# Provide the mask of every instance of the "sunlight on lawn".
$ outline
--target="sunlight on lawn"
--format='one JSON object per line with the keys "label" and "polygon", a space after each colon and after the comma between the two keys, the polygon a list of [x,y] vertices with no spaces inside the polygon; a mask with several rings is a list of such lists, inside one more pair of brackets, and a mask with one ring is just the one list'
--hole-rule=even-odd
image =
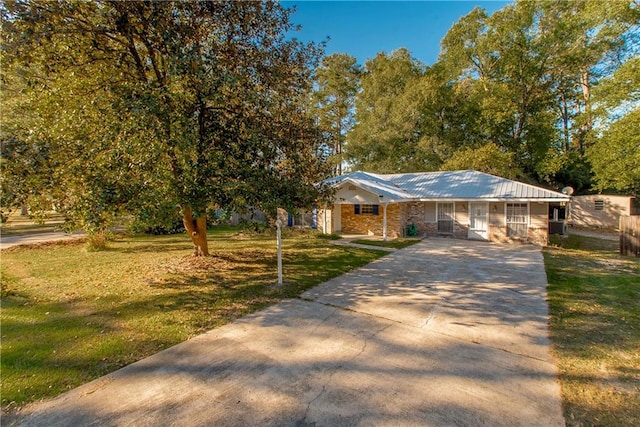
{"label": "sunlight on lawn", "polygon": [[275,237],[267,235],[247,237],[229,229],[212,231],[209,238],[213,257],[206,259],[193,259],[190,241],[184,236],[148,236],[124,238],[111,242],[105,251],[88,253],[81,244],[50,245],[38,248],[16,248],[2,252],[2,410],[12,410],[25,403],[58,394],[215,327],[285,298],[294,297],[309,288],[379,257],[383,252],[334,246],[328,241],[311,234],[288,236],[284,239],[284,287],[276,287],[276,258]]}

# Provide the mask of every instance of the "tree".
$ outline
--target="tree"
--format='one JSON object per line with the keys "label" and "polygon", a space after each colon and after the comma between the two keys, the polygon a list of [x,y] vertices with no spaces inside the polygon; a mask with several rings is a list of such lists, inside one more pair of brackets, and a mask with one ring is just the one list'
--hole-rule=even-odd
{"label": "tree", "polygon": [[519,1],[489,16],[482,9],[476,9],[458,21],[443,39],[440,61],[454,85],[465,85],[479,105],[481,113],[476,130],[488,142],[492,142],[511,152],[522,170],[534,180],[549,182],[558,179],[577,179],[581,182],[563,182],[577,187],[588,184],[588,163],[583,158],[585,151],[597,137],[593,131],[597,119],[596,108],[598,101],[594,96],[594,89],[600,80],[609,75],[637,51],[638,8],[626,1],[601,2],[586,0],[570,2],[538,1]]}
{"label": "tree", "polygon": [[633,112],[627,114],[622,118],[612,123],[599,140],[588,151],[588,155],[596,175],[597,186],[598,190],[613,189],[623,192],[627,192],[639,197],[640,191],[640,108],[636,108]]}
{"label": "tree", "polygon": [[602,80],[594,92],[594,97],[597,101],[597,106],[594,113],[608,122],[601,135],[587,151],[587,157],[593,166],[597,190],[612,189],[633,194],[640,198],[640,57],[635,57],[626,62],[609,78]]}
{"label": "tree", "polygon": [[491,174],[510,179],[521,179],[523,175],[518,169],[514,160],[513,153],[506,151],[493,143],[488,143],[476,149],[469,147],[457,151],[441,166],[441,170],[465,170],[470,169]]}
{"label": "tree", "polygon": [[422,170],[424,162],[416,139],[415,128],[417,117],[414,109],[405,109],[398,104],[409,88],[414,85],[422,74],[422,65],[413,59],[407,49],[400,49],[389,54],[381,53],[367,62],[361,80],[361,91],[356,98],[356,108],[355,125],[347,136],[346,154],[354,167],[381,172],[396,172],[402,170]]}
{"label": "tree", "polygon": [[197,255],[208,255],[205,209],[212,204],[229,207],[257,206],[275,215],[275,209],[307,206],[317,199],[322,189],[314,185],[328,174],[318,154],[319,136],[305,105],[310,90],[311,74],[321,52],[313,45],[285,39],[285,33],[293,28],[288,10],[273,2],[121,2],[108,0],[92,2],[46,2],[12,1],[5,4],[3,24],[4,53],[12,73],[23,78],[22,103],[43,120],[31,120],[29,139],[49,140],[54,161],[57,193],[69,192],[67,210],[101,230],[117,211],[152,204],[159,195],[171,197],[178,206]]}
{"label": "tree", "polygon": [[323,58],[321,67],[316,70],[316,88],[313,93],[312,106],[320,127],[324,129],[330,142],[330,153],[333,157],[331,162],[334,166],[334,175],[338,176],[342,174],[343,150],[346,133],[352,128],[354,121],[354,107],[355,97],[358,91],[361,69],[355,58],[347,54],[336,53]]}

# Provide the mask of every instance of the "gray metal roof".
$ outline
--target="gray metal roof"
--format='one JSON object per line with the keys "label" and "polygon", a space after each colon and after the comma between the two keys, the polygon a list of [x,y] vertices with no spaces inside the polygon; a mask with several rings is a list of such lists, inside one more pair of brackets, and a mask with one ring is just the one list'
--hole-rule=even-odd
{"label": "gray metal roof", "polygon": [[349,182],[366,190],[384,196],[390,201],[429,200],[525,200],[548,201],[569,201],[570,197],[564,194],[539,187],[472,170],[450,171],[382,175],[358,171],[330,179],[327,183],[336,186]]}

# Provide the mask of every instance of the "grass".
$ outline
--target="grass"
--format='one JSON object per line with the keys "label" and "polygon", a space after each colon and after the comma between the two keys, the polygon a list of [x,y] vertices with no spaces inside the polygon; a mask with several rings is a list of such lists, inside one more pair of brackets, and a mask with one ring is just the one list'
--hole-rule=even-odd
{"label": "grass", "polygon": [[353,243],[371,246],[385,247],[392,248],[401,249],[412,245],[417,243],[421,241],[420,239],[411,239],[400,238],[386,241],[379,240],[359,239],[350,241]]}
{"label": "grass", "polygon": [[559,369],[565,419],[569,426],[599,425],[604,426],[637,425],[640,418],[640,259],[623,257],[617,253],[617,242],[572,235],[567,238],[554,236],[550,246],[543,250],[549,283],[548,293],[550,313],[550,334]]}
{"label": "grass", "polygon": [[18,248],[2,251],[1,349],[2,380],[1,391],[2,411],[11,411],[29,402],[54,396],[182,341],[285,298],[293,297],[330,278],[367,263],[384,254],[383,252],[336,246],[311,234],[286,235],[284,239],[284,286],[275,286],[277,261],[274,236],[250,236],[228,228],[210,232],[209,240],[212,257],[196,259],[191,256],[192,246],[185,235],[123,238],[111,243],[106,251],[90,252],[82,244],[74,243],[44,245],[36,248]]}

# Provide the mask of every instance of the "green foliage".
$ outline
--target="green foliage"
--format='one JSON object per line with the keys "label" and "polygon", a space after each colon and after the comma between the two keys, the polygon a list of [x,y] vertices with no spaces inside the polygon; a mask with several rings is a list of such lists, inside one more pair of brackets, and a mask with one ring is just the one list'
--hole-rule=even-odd
{"label": "green foliage", "polygon": [[262,221],[252,220],[244,220],[244,219],[240,221],[239,226],[243,233],[254,234],[258,234],[256,235],[263,234],[273,231],[273,227],[267,223]]}
{"label": "green foliage", "polygon": [[596,176],[597,188],[601,190],[606,189],[613,189],[640,197],[640,107],[612,123],[602,136],[588,151],[589,158]]}
{"label": "green foliage", "polygon": [[472,148],[467,148],[457,151],[441,166],[441,170],[463,170],[470,169],[495,175],[511,179],[521,178],[522,172],[519,171],[513,158],[513,153],[505,150],[492,143],[489,143],[476,149]]}
{"label": "green foliage", "polygon": [[381,53],[367,62],[361,80],[361,90],[356,99],[356,124],[347,137],[347,151],[350,163],[356,168],[370,170],[382,173],[413,170],[422,170],[424,162],[413,131],[415,123],[407,114],[407,110],[397,102],[409,88],[417,82],[422,73],[422,66],[412,58],[406,49],[400,49],[388,55]]}
{"label": "green foliage", "polygon": [[411,223],[406,228],[406,236],[409,237],[414,237],[418,236],[418,229],[415,224]]}
{"label": "green foliage", "polygon": [[322,66],[316,70],[316,81],[317,89],[313,92],[312,109],[323,132],[328,145],[326,149],[328,155],[336,176],[342,174],[342,164],[344,160],[342,153],[346,134],[353,125],[353,119],[354,100],[358,90],[361,70],[354,57],[346,54],[333,54],[322,59]]}
{"label": "green foliage", "polygon": [[[600,189],[608,179],[603,169],[596,166],[592,157],[586,155],[591,146],[612,146],[614,154],[622,152],[613,123],[632,113],[639,103],[638,64],[640,44],[640,10],[635,3],[622,0],[603,2],[592,0],[578,0],[569,2],[543,1],[518,1],[490,15],[478,7],[454,24],[441,43],[442,49],[438,62],[429,68],[415,62],[406,50],[401,49],[390,55],[382,53],[366,64],[360,92],[356,96],[356,124],[347,137],[346,153],[353,167],[381,173],[461,168],[471,168],[559,187],[570,185],[579,191],[589,190],[593,173]],[[631,117],[619,123],[634,140],[637,132]],[[628,173],[623,173],[626,185],[607,183],[616,188],[630,188]],[[635,171],[637,167],[624,163],[627,170]],[[637,147],[632,142],[625,150]]]}
{"label": "green foliage", "polygon": [[[330,174],[328,167],[318,155],[321,142],[315,125],[305,110],[311,86],[311,76],[321,51],[314,45],[286,39],[284,34],[293,29],[288,10],[272,2],[10,2],[3,6],[3,79],[14,96],[2,121],[2,139],[14,141],[25,154],[11,159],[11,170],[20,170],[35,147],[46,147],[46,169],[28,174],[34,178],[27,189],[53,201],[78,224],[90,232],[105,230],[116,215],[146,213],[160,200],[202,216],[210,204],[228,207],[252,205],[266,211],[312,205],[325,190],[313,185]],[[12,200],[25,199],[25,187],[13,187],[20,191]]]}

